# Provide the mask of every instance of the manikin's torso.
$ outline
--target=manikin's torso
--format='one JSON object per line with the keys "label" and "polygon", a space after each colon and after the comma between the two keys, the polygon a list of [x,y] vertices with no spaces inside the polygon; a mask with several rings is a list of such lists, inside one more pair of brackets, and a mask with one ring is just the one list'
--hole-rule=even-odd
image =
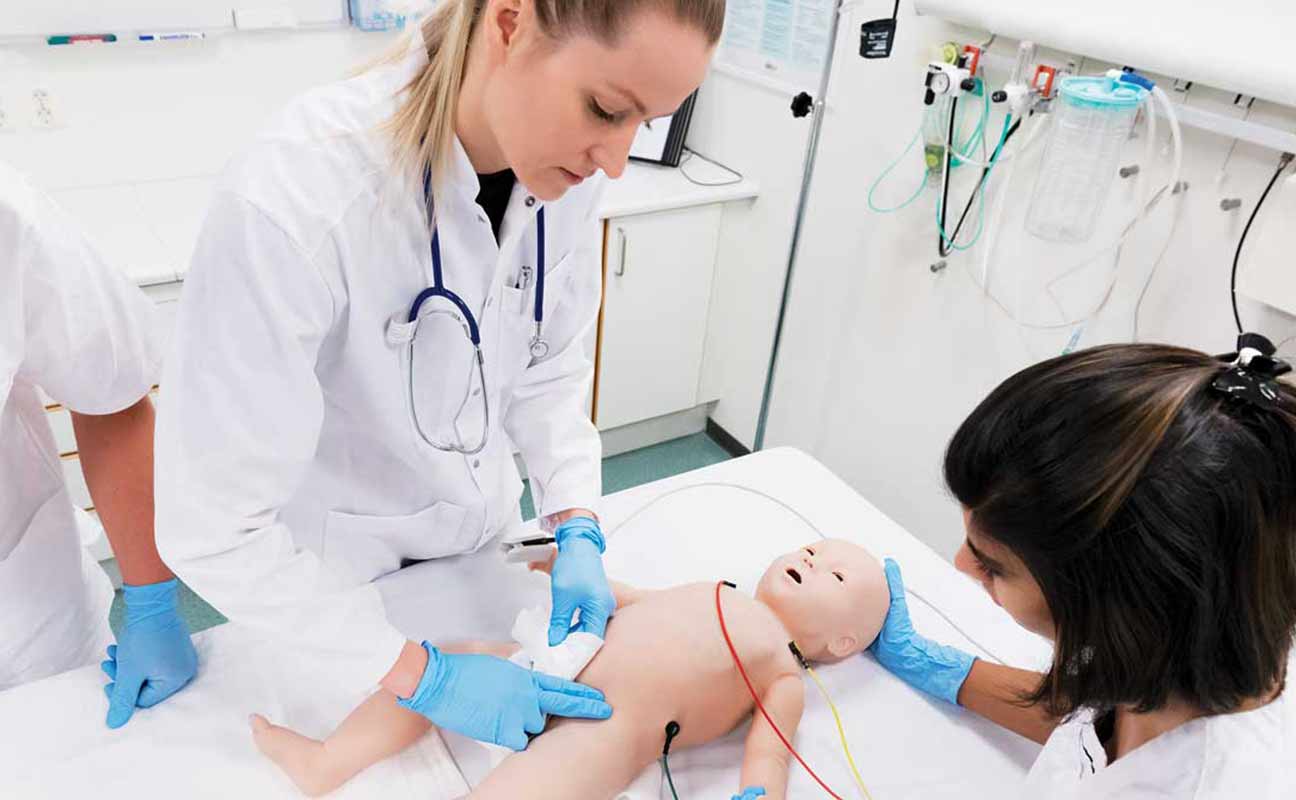
{"label": "manikin's torso", "polygon": [[[645,766],[661,755],[667,723],[677,721],[681,728],[671,747],[692,747],[726,735],[752,712],[754,704],[723,638],[715,606],[715,584],[698,583],[644,593],[641,599],[617,612],[609,623],[604,646],[577,679],[604,692],[617,717],[634,732],[635,740],[620,743]],[[723,587],[720,596],[728,632],[758,695],[781,676],[798,673],[798,666],[788,646],[789,634],[767,606],[741,591]],[[558,721],[552,727],[573,723]]]}

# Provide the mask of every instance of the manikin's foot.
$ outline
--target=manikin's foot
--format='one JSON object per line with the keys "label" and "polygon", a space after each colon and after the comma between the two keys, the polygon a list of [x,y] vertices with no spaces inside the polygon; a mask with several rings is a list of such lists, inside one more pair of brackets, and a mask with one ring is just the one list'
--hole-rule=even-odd
{"label": "manikin's foot", "polygon": [[309,797],[319,797],[338,787],[342,781],[336,779],[326,762],[323,743],[301,735],[287,728],[272,724],[260,714],[252,714],[249,719],[257,749],[287,774],[303,794]]}

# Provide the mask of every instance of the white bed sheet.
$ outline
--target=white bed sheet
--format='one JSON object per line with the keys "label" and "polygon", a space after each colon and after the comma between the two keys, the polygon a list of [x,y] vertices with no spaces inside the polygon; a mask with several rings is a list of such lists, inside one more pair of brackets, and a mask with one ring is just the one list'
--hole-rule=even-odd
{"label": "white bed sheet", "polygon": [[[101,722],[107,706],[97,665],[0,693],[0,717],[6,727],[0,754],[0,797],[296,797],[295,789],[253,746],[245,717],[255,710],[311,736],[324,736],[362,698],[330,689],[328,666],[283,649],[232,623],[197,636],[201,665],[197,681],[158,708],[140,712],[124,729],[109,732]],[[610,576],[647,588],[727,578],[749,592],[771,557],[809,542],[814,535],[802,520],[763,497],[731,488],[703,487],[670,495],[621,526],[645,504],[680,487],[709,482],[740,484],[779,497],[831,535],[854,539],[880,556],[892,555],[903,565],[907,584],[934,602],[983,645],[1011,664],[1037,668],[1047,660],[1047,645],[1014,625],[979,589],[813,459],[793,449],[776,449],[622,492],[605,499],[605,528],[612,532],[606,559]],[[867,656],[820,670],[842,711],[857,761],[875,798],[974,798],[999,794],[1023,777],[1038,747],[958,709],[927,699],[896,680]],[[442,642],[462,638],[505,640],[517,611],[544,598],[548,579],[502,561],[492,545],[475,554],[412,566],[379,582],[391,620],[409,636]],[[478,778],[486,753],[476,744],[450,734],[425,737],[416,747],[365,772],[335,795],[339,797],[453,798]],[[728,797],[737,786],[743,729],[709,746],[672,753],[672,771],[681,797]],[[807,711],[795,741],[804,758],[844,797],[857,797],[827,709],[807,684]],[[915,623],[926,635],[981,652],[922,602],[910,601]],[[794,767],[789,789],[793,798],[824,796],[803,771]],[[635,784],[634,798],[666,796],[655,768]]]}
{"label": "white bed sheet", "polygon": [[[652,589],[693,581],[730,580],[749,593],[773,557],[813,541],[815,534],[797,515],[765,497],[727,486],[695,486],[710,483],[736,484],[777,497],[828,535],[857,541],[879,557],[892,556],[902,565],[907,586],[937,605],[973,638],[969,640],[920,600],[909,599],[913,620],[923,634],[985,656],[974,640],[1008,664],[1043,669],[1051,652],[1048,644],[1020,628],[973,583],[811,457],[783,447],[628,490],[606,498],[603,511],[610,542],[605,560],[610,577]],[[964,711],[919,694],[882,669],[870,655],[817,670],[842,713],[855,759],[875,800],[999,797],[1022,780],[1040,747]],[[672,773],[680,798],[727,798],[736,790],[746,724],[724,739],[704,747],[671,753]],[[807,680],[805,714],[794,743],[807,762],[844,798],[860,798],[839,743],[830,711]],[[481,746],[448,733],[445,738],[468,781],[476,783],[485,760]],[[658,768],[652,767],[624,795],[635,800],[668,796]],[[794,765],[788,790],[792,799],[826,796],[805,771]]]}

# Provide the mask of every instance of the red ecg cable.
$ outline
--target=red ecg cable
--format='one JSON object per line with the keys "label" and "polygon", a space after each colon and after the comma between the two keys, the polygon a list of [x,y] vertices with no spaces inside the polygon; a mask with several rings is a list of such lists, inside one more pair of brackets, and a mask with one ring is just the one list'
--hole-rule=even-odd
{"label": "red ecg cable", "polygon": [[835,800],[844,800],[833,791],[804,761],[778,727],[761,702],[731,640],[722,611],[720,594],[723,582],[716,583],[715,599],[716,609],[722,633],[730,653],[758,709],[784,746],[817,783]]}

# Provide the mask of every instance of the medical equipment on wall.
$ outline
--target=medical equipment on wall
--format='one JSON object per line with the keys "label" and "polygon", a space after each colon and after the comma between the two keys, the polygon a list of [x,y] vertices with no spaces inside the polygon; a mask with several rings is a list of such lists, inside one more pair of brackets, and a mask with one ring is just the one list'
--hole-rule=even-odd
{"label": "medical equipment on wall", "polygon": [[[405,371],[407,403],[413,426],[421,439],[430,446],[442,451],[471,455],[481,452],[487,444],[490,424],[490,405],[485,383],[484,362],[478,321],[463,299],[444,286],[440,243],[431,191],[431,173],[425,169],[423,184],[427,220],[432,232],[430,245],[433,271],[433,285],[420,291],[402,322],[395,318],[388,323],[387,340],[406,347]],[[476,444],[465,444],[456,422],[453,435],[455,441],[445,441],[426,431],[420,418],[415,390],[416,341],[421,320],[432,314],[445,315],[461,325],[472,351],[472,363],[468,370],[475,372],[478,383],[469,394],[480,398],[482,413],[481,434]],[[543,334],[543,320],[545,277],[545,230],[544,207],[536,213],[536,264],[533,275],[524,267],[520,288],[525,289],[527,281],[534,280],[534,333],[529,343],[531,357],[542,359],[549,353],[549,345]],[[449,308],[432,308],[433,303],[443,303]],[[459,411],[471,400],[466,395]]]}
{"label": "medical equipment on wall", "polygon": [[861,24],[859,54],[866,59],[880,59],[887,58],[891,55],[897,26],[897,20],[900,2],[896,0],[893,9],[893,13],[890,18],[884,18],[867,21]]}
{"label": "medical equipment on wall", "polygon": [[[1035,46],[1029,42],[1022,42],[1018,50],[1016,64],[1003,88],[991,92],[984,76],[980,74],[983,48],[968,44],[960,51],[954,44],[946,44],[942,58],[929,63],[925,74],[923,102],[926,109],[919,129],[901,154],[879,174],[870,187],[867,199],[870,210],[880,213],[892,213],[902,210],[917,200],[927,185],[939,186],[936,214],[939,235],[938,249],[942,257],[951,252],[971,249],[981,237],[985,222],[984,192],[993,167],[1029,150],[1039,139],[1040,123],[1033,124],[1030,136],[1010,153],[1004,148],[1041,94],[1026,81],[1025,72],[1035,59]],[[924,177],[901,203],[888,207],[878,205],[877,194],[880,186],[907,157],[921,136],[924,140]],[[946,218],[952,172],[964,165],[982,168],[982,173],[952,233],[947,233]],[[996,104],[1006,103],[1008,110],[997,137],[989,132],[992,100]],[[963,141],[959,133],[964,126],[962,116],[973,102],[978,110],[976,127]],[[975,231],[969,241],[959,242],[963,226],[974,205],[978,207]]]}
{"label": "medical equipment on wall", "polygon": [[[1175,113],[1163,90],[1131,70],[1116,70],[1101,76],[1078,78],[1047,64],[1037,63],[1034,44],[1022,41],[1009,77],[1000,90],[989,92],[985,75],[980,73],[982,48],[946,45],[943,59],[928,63],[924,79],[924,119],[918,135],[925,135],[926,179],[940,176],[936,210],[939,258],[974,247],[981,240],[981,264],[972,277],[988,296],[995,239],[999,234],[1018,156],[1031,151],[1038,142],[1049,141],[1027,213],[1026,230],[1047,241],[1080,242],[1092,237],[1116,175],[1122,146],[1131,136],[1140,110],[1145,121],[1147,146],[1144,161],[1150,165],[1156,157],[1158,115],[1169,121],[1174,155],[1168,193],[1144,178],[1142,196],[1133,219],[1119,229],[1119,236],[1061,273],[1063,278],[1119,247],[1130,233],[1163,198],[1187,188],[1178,182],[1183,147]],[[947,220],[954,169],[966,164],[983,170],[951,232]],[[870,187],[867,204],[875,212],[891,214],[917,201],[926,184],[919,184],[901,203],[887,208],[877,202],[877,190],[914,146],[915,138],[896,161],[887,166]],[[967,141],[991,152],[978,158],[960,139],[961,115],[978,94],[982,109],[975,136]],[[1048,329],[1074,326],[1077,320],[1038,324],[1022,323],[1019,312],[992,297],[1002,310],[1025,327]],[[999,135],[984,135],[989,123],[991,101],[1007,105]],[[999,189],[987,213],[985,197],[992,175],[1003,165]],[[975,224],[972,236],[962,236],[975,205]],[[1054,298],[1060,320],[1068,317]],[[933,272],[946,265],[943,259],[932,265]],[[1048,284],[1049,295],[1060,277]]]}
{"label": "medical equipment on wall", "polygon": [[1108,75],[1099,77],[1072,76],[1063,79],[1052,108],[1053,124],[1033,191],[1025,225],[1032,234],[1053,241],[1082,242],[1093,235],[1101,211],[1115,179],[1122,147],[1133,131],[1138,110],[1150,92],[1143,86]]}

